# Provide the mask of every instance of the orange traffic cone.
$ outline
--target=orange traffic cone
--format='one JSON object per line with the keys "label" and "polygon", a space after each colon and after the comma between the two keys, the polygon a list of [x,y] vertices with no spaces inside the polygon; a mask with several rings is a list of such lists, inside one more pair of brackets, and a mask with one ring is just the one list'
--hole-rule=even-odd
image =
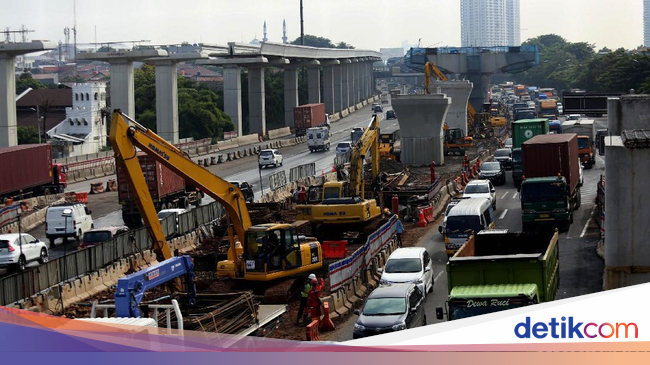
{"label": "orange traffic cone", "polygon": [[427,222],[425,218],[424,213],[422,209],[420,209],[419,212],[419,219],[417,223],[417,226],[420,227],[425,227],[427,224]]}

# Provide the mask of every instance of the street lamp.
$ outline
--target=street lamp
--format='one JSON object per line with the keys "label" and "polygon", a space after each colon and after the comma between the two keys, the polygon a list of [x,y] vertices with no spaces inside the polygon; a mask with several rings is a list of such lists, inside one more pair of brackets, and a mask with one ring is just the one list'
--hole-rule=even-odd
{"label": "street lamp", "polygon": [[[67,208],[63,210],[62,215],[64,218],[64,235],[63,240],[64,254],[63,258],[64,266],[64,275],[67,275],[67,257],[66,259],[67,251],[67,237],[68,225],[67,227],[68,218],[72,216],[72,210],[71,208]],[[62,275],[61,280],[62,278],[62,281],[66,279]]]}
{"label": "street lamp", "polygon": [[300,17],[301,35],[301,45],[303,46],[305,45],[304,40],[304,29],[303,10],[303,0],[300,0]]}

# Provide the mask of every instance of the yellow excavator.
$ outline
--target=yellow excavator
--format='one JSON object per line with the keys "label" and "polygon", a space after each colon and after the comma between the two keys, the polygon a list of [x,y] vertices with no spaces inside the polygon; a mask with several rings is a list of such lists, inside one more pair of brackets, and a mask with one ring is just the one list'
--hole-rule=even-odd
{"label": "yellow excavator", "polygon": [[[375,198],[365,199],[364,162],[367,154],[371,153],[372,169],[372,179],[375,191],[378,191],[380,185],[379,178],[380,161],[379,146],[379,138],[380,132],[378,118],[374,114],[370,123],[359,140],[355,143],[351,151],[349,174],[349,181],[341,181],[327,182],[321,187],[310,187],[309,197],[316,195],[317,199],[310,199],[310,204],[296,205],[297,220],[307,220],[316,224],[347,224],[366,223],[382,215],[383,197],[378,192],[379,206]],[[317,194],[312,194],[313,190]]]}
{"label": "yellow excavator", "polygon": [[320,243],[314,238],[301,238],[291,225],[272,223],[253,226],[248,211],[245,198],[240,189],[193,162],[183,152],[148,129],[117,110],[112,115],[109,140],[115,153],[115,162],[124,169],[129,185],[153,242],[153,248],[159,257],[159,261],[171,259],[173,255],[167,243],[142,171],[137,156],[137,149],[152,157],[219,202],[226,209],[228,220],[228,236],[230,243],[227,260],[217,262],[217,275],[221,277],[242,278],[248,281],[264,282],[312,271],[322,267],[323,257]]}

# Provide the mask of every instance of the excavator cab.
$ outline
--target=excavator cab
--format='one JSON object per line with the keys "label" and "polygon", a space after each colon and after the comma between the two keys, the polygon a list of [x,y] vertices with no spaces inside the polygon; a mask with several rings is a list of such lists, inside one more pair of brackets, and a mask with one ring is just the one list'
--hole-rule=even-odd
{"label": "excavator cab", "polygon": [[469,137],[466,137],[464,131],[460,128],[449,128],[447,124],[444,125],[444,151],[445,155],[465,155],[465,148],[473,147],[473,138]]}

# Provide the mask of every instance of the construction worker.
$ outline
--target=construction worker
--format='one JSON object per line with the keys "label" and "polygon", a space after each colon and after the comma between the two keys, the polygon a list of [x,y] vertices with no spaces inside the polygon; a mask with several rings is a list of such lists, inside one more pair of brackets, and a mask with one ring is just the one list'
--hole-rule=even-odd
{"label": "construction worker", "polygon": [[307,200],[307,194],[305,186],[302,186],[298,194],[300,204],[306,204]]}
{"label": "construction worker", "polygon": [[311,273],[308,277],[303,286],[301,293],[299,310],[298,311],[295,325],[298,326],[300,323],[301,316],[304,324],[306,326],[308,317],[305,309],[307,306],[308,297],[311,290],[311,281],[316,278],[315,274]]}
{"label": "construction worker", "polygon": [[403,224],[402,223],[398,216],[397,215],[396,231],[396,235],[397,239],[398,247],[402,248],[402,237],[404,230]]}
{"label": "construction worker", "polygon": [[320,297],[320,295],[324,285],[323,279],[318,279],[314,277],[310,282],[311,286],[307,300],[307,305],[305,309],[305,316],[311,316],[312,320],[316,319],[320,319],[321,312],[320,308],[322,304]]}
{"label": "construction worker", "polygon": [[467,154],[465,154],[463,162],[463,169],[465,172],[469,172],[469,159]]}

